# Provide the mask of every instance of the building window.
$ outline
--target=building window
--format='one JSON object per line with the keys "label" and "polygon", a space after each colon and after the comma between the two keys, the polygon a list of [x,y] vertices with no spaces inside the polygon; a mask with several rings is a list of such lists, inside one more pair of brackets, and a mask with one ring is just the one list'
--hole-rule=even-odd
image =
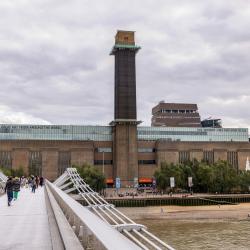
{"label": "building window", "polygon": [[138,152],[141,153],[149,153],[156,152],[156,149],[154,148],[138,148]]}
{"label": "building window", "polygon": [[99,147],[101,148],[96,148],[95,151],[100,153],[104,152],[107,153],[111,153],[112,152],[112,148],[108,147]]}
{"label": "building window", "polygon": [[190,160],[190,152],[188,151],[180,151],[179,154],[179,163],[184,163]]}
{"label": "building window", "polygon": [[214,162],[214,152],[212,151],[203,151],[203,160],[209,164],[213,164]]}
{"label": "building window", "polygon": [[42,175],[42,156],[40,151],[31,151],[29,154],[29,174],[40,176]]}
{"label": "building window", "polygon": [[63,174],[66,169],[71,167],[71,153],[69,152],[59,152],[58,167],[58,175],[59,175]]}
{"label": "building window", "polygon": [[138,164],[141,165],[151,165],[156,164],[156,161],[154,160],[138,160]]}
{"label": "building window", "polygon": [[94,165],[103,165],[104,162],[104,165],[112,165],[113,163],[113,161],[111,160],[103,160],[105,161],[101,160],[94,160]]}
{"label": "building window", "polygon": [[0,151],[0,167],[9,168],[9,170],[12,166],[12,161],[11,152],[9,151]]}
{"label": "building window", "polygon": [[238,169],[238,153],[234,151],[231,151],[227,152],[227,160],[230,165],[236,169]]}

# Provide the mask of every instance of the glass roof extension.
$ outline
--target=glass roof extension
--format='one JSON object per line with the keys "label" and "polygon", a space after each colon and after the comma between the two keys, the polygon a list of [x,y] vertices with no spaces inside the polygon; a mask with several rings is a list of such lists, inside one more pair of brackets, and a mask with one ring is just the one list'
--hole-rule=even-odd
{"label": "glass roof extension", "polygon": [[0,124],[0,140],[79,140],[83,141],[87,140],[100,141],[112,141],[112,128],[109,126],[88,126],[66,125],[12,125]]}
{"label": "glass roof extension", "polygon": [[248,136],[248,128],[204,128],[170,127],[145,127],[139,126],[137,131],[139,140],[157,140],[180,141],[224,141],[238,141],[247,142],[249,141]]}
{"label": "glass roof extension", "polygon": [[[83,141],[87,140],[100,141],[112,141],[112,126],[98,126],[64,125],[42,125],[0,124],[0,140],[78,140]],[[248,128],[199,128],[169,127],[150,127],[138,126],[137,132],[138,140],[156,140],[179,141],[231,141],[248,142]]]}

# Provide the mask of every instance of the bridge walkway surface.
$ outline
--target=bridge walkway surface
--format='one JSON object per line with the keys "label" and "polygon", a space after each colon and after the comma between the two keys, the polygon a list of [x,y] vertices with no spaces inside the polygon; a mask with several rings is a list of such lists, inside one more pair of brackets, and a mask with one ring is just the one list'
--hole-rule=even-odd
{"label": "bridge walkway surface", "polygon": [[0,250],[6,250],[41,249],[52,249],[51,237],[47,211],[46,204],[44,188],[39,187],[36,191],[36,193],[31,193],[31,190],[28,188],[22,188],[16,201],[13,201],[10,207],[7,206],[7,198],[5,194],[0,197]]}

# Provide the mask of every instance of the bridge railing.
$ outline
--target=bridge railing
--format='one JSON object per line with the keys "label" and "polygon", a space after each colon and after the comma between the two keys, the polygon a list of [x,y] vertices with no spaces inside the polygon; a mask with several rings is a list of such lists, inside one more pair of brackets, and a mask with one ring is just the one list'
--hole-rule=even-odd
{"label": "bridge railing", "polygon": [[90,186],[81,178],[79,174],[75,168],[67,168],[63,175],[58,178],[54,183],[57,187],[63,191],[64,193],[69,194],[73,192],[77,192],[83,200],[87,206],[83,207],[93,214],[96,215],[105,222],[114,228],[124,236],[125,236],[130,240],[134,242],[142,249],[146,250],[151,249],[161,250],[162,249],[175,250],[173,248],[151,233],[150,233],[144,225],[138,224],[122,213],[113,205],[108,203],[107,201],[96,192],[90,188]]}
{"label": "bridge railing", "polygon": [[7,179],[7,175],[6,177],[1,171],[0,173],[0,193],[3,193],[4,192],[4,188],[8,178]]}
{"label": "bridge railing", "polygon": [[62,210],[72,228],[73,228],[75,233],[81,242],[84,248],[89,249],[106,249],[117,250],[117,249],[121,250],[136,249],[134,250],[141,249],[139,247],[102,220],[88,209],[84,207],[68,195],[53,184],[46,180],[46,187],[50,190],[53,195],[59,206]]}

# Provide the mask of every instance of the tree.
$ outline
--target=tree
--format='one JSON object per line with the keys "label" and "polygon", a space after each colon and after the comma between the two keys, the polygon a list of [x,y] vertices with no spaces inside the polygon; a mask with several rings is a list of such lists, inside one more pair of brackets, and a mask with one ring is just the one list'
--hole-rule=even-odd
{"label": "tree", "polygon": [[196,175],[197,179],[197,184],[196,182],[197,187],[200,192],[208,192],[212,189],[215,178],[213,168],[205,163],[200,163],[200,165],[197,169]]}
{"label": "tree", "polygon": [[239,174],[239,185],[242,191],[245,192],[249,192],[250,190],[249,191],[250,183],[250,171],[240,171]]}
{"label": "tree", "polygon": [[9,176],[13,175],[11,173],[11,169],[3,167],[4,166],[0,166],[0,173],[1,171],[4,175]]}
{"label": "tree", "polygon": [[215,178],[214,182],[213,191],[222,193],[229,192],[234,188],[238,186],[239,181],[239,177],[237,174],[237,170],[231,166],[225,161],[219,161],[214,164],[213,165],[212,167],[215,174]]}
{"label": "tree", "polygon": [[94,166],[88,165],[84,165],[82,166],[74,166],[72,167],[76,167],[78,172],[81,177],[90,187],[96,191],[100,191],[104,189],[106,185],[105,184],[105,178],[103,174],[96,168]]}
{"label": "tree", "polygon": [[159,189],[164,190],[170,186],[170,177],[175,177],[175,183],[177,187],[184,189],[188,189],[187,181],[188,177],[193,177],[193,189],[197,192],[214,192],[225,193],[237,191],[237,192],[241,190],[245,192],[249,191],[250,181],[250,171],[249,173],[242,171],[238,174],[236,169],[231,166],[227,161],[217,161],[216,163],[210,164],[208,162],[202,161],[200,162],[194,159],[192,162],[188,161],[182,164],[172,164],[162,163],[160,170],[155,171],[155,176],[157,183]]}
{"label": "tree", "polygon": [[165,189],[170,186],[170,177],[174,177],[175,179],[175,185],[178,187],[182,187],[184,183],[184,177],[183,170],[180,165],[176,165],[172,164],[162,163],[160,171],[156,171],[154,177],[155,175],[157,185],[159,189],[163,190],[167,190]]}
{"label": "tree", "polygon": [[11,168],[12,169],[4,167],[0,167],[0,171],[4,173],[7,176],[20,177],[24,175],[24,171],[22,166],[18,167],[20,168],[15,169]]}

